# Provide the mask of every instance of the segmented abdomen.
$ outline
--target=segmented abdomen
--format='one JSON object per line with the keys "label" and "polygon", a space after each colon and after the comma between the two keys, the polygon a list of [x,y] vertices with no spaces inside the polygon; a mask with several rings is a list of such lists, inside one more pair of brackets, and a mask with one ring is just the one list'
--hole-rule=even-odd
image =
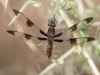
{"label": "segmented abdomen", "polygon": [[51,59],[50,58],[52,54],[52,52],[53,42],[48,42],[47,47],[46,55],[47,59]]}

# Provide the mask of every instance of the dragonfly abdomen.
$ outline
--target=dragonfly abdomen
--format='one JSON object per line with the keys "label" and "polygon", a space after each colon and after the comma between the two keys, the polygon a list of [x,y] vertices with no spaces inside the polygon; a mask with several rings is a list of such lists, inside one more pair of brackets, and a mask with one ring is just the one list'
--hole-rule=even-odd
{"label": "dragonfly abdomen", "polygon": [[50,58],[52,54],[53,42],[51,41],[49,41],[47,45],[47,49],[46,54],[47,59],[51,59]]}

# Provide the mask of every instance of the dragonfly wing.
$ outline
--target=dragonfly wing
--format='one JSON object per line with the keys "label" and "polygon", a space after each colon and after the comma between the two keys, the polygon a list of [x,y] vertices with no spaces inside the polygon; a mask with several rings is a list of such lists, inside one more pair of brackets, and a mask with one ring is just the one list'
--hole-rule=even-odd
{"label": "dragonfly wing", "polygon": [[63,31],[55,35],[54,38],[61,36],[62,34],[69,30],[73,32],[74,31],[81,29],[86,28],[87,24],[91,22],[93,19],[93,17],[89,17],[87,18],[82,20],[72,26],[66,30]]}
{"label": "dragonfly wing", "polygon": [[12,30],[8,30],[6,31],[12,35],[19,37],[22,37],[26,39],[27,40],[29,40],[33,38],[37,38],[38,40],[43,41],[47,40],[47,38],[35,36],[30,34],[25,33]]}
{"label": "dragonfly wing", "polygon": [[[13,9],[13,11],[17,17],[18,15],[19,17],[19,18],[23,23],[24,25],[30,28],[34,27],[37,28],[42,35],[47,36],[47,34],[40,28],[36,25],[29,19],[22,13],[15,9]],[[19,15],[20,15],[21,16],[19,16]]]}
{"label": "dragonfly wing", "polygon": [[91,37],[82,37],[78,38],[74,38],[64,39],[54,39],[54,41],[59,43],[63,42],[67,41],[65,42],[69,41],[71,43],[69,44],[73,44],[77,43],[77,41],[81,40],[86,39],[88,43],[89,42],[95,40],[95,38]]}

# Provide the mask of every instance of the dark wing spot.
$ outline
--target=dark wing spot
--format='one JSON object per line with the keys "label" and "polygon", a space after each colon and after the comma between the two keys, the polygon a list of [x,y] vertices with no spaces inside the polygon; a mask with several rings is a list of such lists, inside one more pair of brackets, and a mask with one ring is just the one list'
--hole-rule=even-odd
{"label": "dark wing spot", "polygon": [[22,34],[24,34],[26,39],[28,40],[31,39],[32,35],[24,33]]}
{"label": "dark wing spot", "polygon": [[[76,24],[70,27],[69,30],[73,31],[77,30],[77,24],[79,23],[76,23]],[[93,17],[90,17],[85,19],[81,20],[83,21],[87,21],[85,22],[90,23],[93,19]]]}
{"label": "dark wing spot", "polygon": [[18,31],[8,30],[7,31],[7,32],[13,35],[16,35],[14,33]]}
{"label": "dark wing spot", "polygon": [[60,36],[64,33],[62,32],[57,34],[53,37],[55,38]]}
{"label": "dark wing spot", "polygon": [[69,30],[73,31],[77,30],[77,24],[74,25],[69,28]]}
{"label": "dark wing spot", "polygon": [[13,11],[18,17],[18,14],[21,13],[17,10],[13,9]]}
{"label": "dark wing spot", "polygon": [[95,40],[95,38],[89,37],[84,37],[87,38],[87,42],[89,42]]}
{"label": "dark wing spot", "polygon": [[77,38],[73,38],[69,39],[69,40],[71,44],[75,44],[76,43],[76,39],[79,39]]}
{"label": "dark wing spot", "polygon": [[55,42],[59,42],[59,43],[64,41],[61,39],[54,39]]}
{"label": "dark wing spot", "polygon": [[90,18],[87,18],[81,21],[85,21],[84,20],[88,23],[90,23],[93,19],[93,17],[88,17]]}
{"label": "dark wing spot", "polygon": [[26,22],[29,27],[35,26],[34,25],[34,23],[27,18],[27,22]]}
{"label": "dark wing spot", "polygon": [[45,38],[38,37],[38,38],[40,41],[44,40],[48,40]]}
{"label": "dark wing spot", "polygon": [[47,36],[47,34],[46,34],[41,30],[40,29],[40,33],[45,36]]}

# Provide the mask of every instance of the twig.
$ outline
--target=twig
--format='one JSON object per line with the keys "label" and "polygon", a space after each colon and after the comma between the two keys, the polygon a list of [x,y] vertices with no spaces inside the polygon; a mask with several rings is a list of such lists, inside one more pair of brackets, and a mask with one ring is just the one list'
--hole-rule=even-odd
{"label": "twig", "polygon": [[4,13],[6,13],[9,0],[6,0],[5,3],[5,9]]}
{"label": "twig", "polygon": [[55,18],[56,14],[58,11],[60,6],[63,4],[64,0],[59,0],[61,1],[57,1],[59,2],[57,3],[53,13],[52,16],[52,18]]}
{"label": "twig", "polygon": [[6,13],[7,8],[9,0],[0,0],[1,3],[4,8],[4,13]]}
{"label": "twig", "polygon": [[89,59],[87,60],[94,74],[95,75],[100,75],[100,74],[94,63],[88,53],[86,49],[83,47],[82,49],[84,50],[82,52],[86,59]]}

